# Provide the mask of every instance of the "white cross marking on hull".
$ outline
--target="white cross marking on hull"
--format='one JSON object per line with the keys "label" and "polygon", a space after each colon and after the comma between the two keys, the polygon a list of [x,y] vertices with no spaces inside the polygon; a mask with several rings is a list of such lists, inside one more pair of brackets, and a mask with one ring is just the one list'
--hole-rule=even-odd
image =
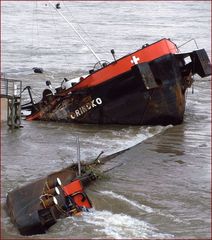
{"label": "white cross marking on hull", "polygon": [[139,57],[133,56],[132,57],[131,63],[138,64],[138,61],[141,59]]}

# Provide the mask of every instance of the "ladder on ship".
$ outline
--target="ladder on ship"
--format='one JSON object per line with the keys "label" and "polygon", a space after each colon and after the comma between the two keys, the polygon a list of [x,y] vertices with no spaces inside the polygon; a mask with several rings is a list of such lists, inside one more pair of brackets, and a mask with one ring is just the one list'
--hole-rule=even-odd
{"label": "ladder on ship", "polygon": [[7,121],[7,125],[12,129],[21,127],[21,99],[22,85],[22,81],[19,80],[9,79],[6,78],[1,76],[1,115],[6,115]]}

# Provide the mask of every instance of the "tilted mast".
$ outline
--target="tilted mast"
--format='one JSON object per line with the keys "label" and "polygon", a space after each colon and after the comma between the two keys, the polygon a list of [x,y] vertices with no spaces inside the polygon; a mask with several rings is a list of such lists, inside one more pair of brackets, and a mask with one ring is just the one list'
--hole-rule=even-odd
{"label": "tilted mast", "polygon": [[98,62],[102,60],[99,58],[91,47],[81,35],[70,21],[60,12],[58,8],[56,8],[54,4],[50,1],[49,2],[50,4],[56,11],[71,27],[81,40],[84,44],[91,52],[98,61]]}

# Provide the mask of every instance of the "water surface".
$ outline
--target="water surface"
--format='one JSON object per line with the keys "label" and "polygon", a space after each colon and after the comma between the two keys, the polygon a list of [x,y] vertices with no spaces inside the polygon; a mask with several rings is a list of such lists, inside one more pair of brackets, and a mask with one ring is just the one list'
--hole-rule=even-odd
{"label": "water surface", "polygon": [[[34,236],[30,238],[142,238],[210,238],[211,228],[210,202],[211,198],[210,178],[211,170],[210,159],[211,133],[211,101],[210,78],[202,79],[195,75],[194,94],[189,90],[187,94],[187,104],[184,123],[178,126],[157,127],[84,125],[22,121],[23,128],[12,132],[4,124],[1,131],[2,141],[1,165],[2,183],[2,207],[3,235],[8,238],[21,238],[16,228],[12,225],[4,207],[6,192],[67,166],[76,160],[76,136],[79,136],[81,144],[81,160],[90,161],[103,151],[105,156],[143,142],[104,166],[111,169],[102,180],[90,186],[88,193],[95,206],[91,213],[86,213],[80,218],[72,217],[60,220],[44,235]],[[110,50],[115,48],[116,56],[120,57],[139,48],[146,43],[151,43],[165,37],[170,38],[179,46],[190,39],[195,38],[200,48],[205,48],[209,55],[211,50],[210,27],[211,17],[210,2],[199,1],[119,2],[67,2],[61,3],[61,10],[87,40],[102,59],[112,61]],[[24,86],[31,85],[35,99],[39,99],[47,79],[55,86],[60,84],[64,77],[70,78],[85,74],[92,68],[96,60],[82,44],[74,33],[55,11],[44,2],[28,1],[3,1],[2,6],[2,70],[8,77],[22,80]],[[32,67],[43,67],[46,73],[42,75],[32,73]],[[195,48],[194,42],[190,42],[180,50],[189,51]],[[23,94],[24,102],[28,95]]]}

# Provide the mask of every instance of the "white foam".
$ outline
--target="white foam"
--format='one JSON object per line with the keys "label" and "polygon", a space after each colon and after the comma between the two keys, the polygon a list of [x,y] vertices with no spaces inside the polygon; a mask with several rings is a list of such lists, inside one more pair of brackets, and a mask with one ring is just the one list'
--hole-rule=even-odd
{"label": "white foam", "polygon": [[118,239],[123,238],[143,238],[158,237],[162,238],[167,237],[173,237],[173,235],[168,234],[164,233],[160,233],[156,228],[145,222],[124,214],[122,213],[118,214],[114,214],[111,212],[107,211],[103,210],[105,211],[94,211],[91,213],[85,213],[83,217],[86,222],[90,224],[94,224],[96,226],[95,231],[100,232],[101,232],[110,238],[114,238]]}
{"label": "white foam", "polygon": [[111,191],[101,191],[99,192],[103,194],[111,197],[114,198],[124,201],[128,203],[132,206],[144,211],[148,213],[152,213],[154,211],[151,207],[147,206],[146,206],[142,204],[137,203],[136,201],[130,200],[123,196],[115,193]]}
{"label": "white foam", "polygon": [[171,214],[166,214],[161,212],[161,210],[154,209],[148,206],[141,204],[140,204],[135,201],[128,199],[124,196],[118,194],[111,191],[101,191],[99,192],[110,197],[118,199],[126,202],[130,205],[144,211],[148,213],[153,213],[153,212],[158,215],[168,218],[175,222],[180,223],[187,223],[176,217]]}

